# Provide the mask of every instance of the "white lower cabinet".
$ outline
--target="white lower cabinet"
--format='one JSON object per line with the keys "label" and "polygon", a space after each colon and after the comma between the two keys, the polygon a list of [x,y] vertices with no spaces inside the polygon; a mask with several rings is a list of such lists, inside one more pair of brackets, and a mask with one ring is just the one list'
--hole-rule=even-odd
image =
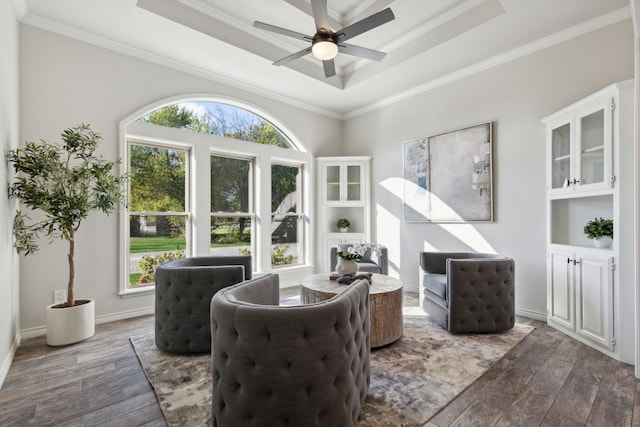
{"label": "white lower cabinet", "polygon": [[553,326],[577,338],[612,352],[615,344],[614,333],[613,310],[613,276],[614,258],[605,252],[594,249],[576,248],[555,248],[548,253],[548,287],[547,291],[548,305],[548,323]]}

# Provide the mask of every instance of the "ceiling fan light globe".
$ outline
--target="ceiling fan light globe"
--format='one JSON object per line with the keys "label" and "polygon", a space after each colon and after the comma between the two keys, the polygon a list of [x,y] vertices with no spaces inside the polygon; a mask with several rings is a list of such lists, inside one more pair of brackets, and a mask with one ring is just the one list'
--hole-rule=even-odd
{"label": "ceiling fan light globe", "polygon": [[338,52],[338,47],[336,43],[332,41],[326,40],[318,40],[313,42],[312,48],[312,52],[315,57],[321,60],[330,60],[336,57]]}

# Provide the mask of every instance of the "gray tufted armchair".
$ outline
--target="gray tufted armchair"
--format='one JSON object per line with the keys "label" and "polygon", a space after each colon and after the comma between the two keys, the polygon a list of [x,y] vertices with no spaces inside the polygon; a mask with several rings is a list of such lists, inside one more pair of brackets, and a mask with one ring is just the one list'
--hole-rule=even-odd
{"label": "gray tufted armchair", "polygon": [[234,426],[355,426],[370,385],[369,284],[365,279],[355,282],[333,298],[316,304],[293,306],[279,306],[279,275],[269,275],[223,289],[214,296],[211,303],[212,367],[213,390],[212,397],[212,425],[217,427]]}
{"label": "gray tufted armchair", "polygon": [[[378,253],[370,248],[367,249],[362,260],[358,261],[359,271],[364,272],[378,273],[381,274],[388,275],[388,251],[386,247],[382,245],[374,245],[378,247]],[[335,271],[336,266],[338,261],[337,256],[337,252],[342,251],[347,251],[349,247],[353,247],[353,244],[341,244],[337,245],[333,245],[330,249],[330,271]]]}
{"label": "gray tufted armchair", "polygon": [[209,352],[211,347],[210,322],[209,312],[211,299],[218,290],[252,277],[251,256],[206,256],[181,259],[168,262],[156,268],[155,334],[156,344],[159,349],[169,353],[186,353]]}
{"label": "gray tufted armchair", "polygon": [[512,328],[515,323],[514,284],[514,263],[513,259],[497,255],[468,252],[420,252],[420,271],[419,294],[421,308],[444,328],[453,333],[482,332],[497,332]]}

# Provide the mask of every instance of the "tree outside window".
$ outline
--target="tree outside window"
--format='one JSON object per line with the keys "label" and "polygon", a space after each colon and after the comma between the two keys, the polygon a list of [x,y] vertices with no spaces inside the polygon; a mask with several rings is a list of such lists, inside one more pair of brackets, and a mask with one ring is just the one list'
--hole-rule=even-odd
{"label": "tree outside window", "polygon": [[253,200],[252,191],[253,161],[246,159],[239,159],[212,155],[210,160],[211,192],[211,254],[226,255],[234,255],[250,253],[252,245],[252,235],[254,214],[252,200]]}
{"label": "tree outside window", "polygon": [[133,143],[129,147],[130,160],[129,171],[130,175],[129,220],[129,280],[131,286],[154,283],[155,268],[164,261],[184,257],[187,246],[188,226],[190,212],[187,211],[187,184],[186,177],[188,152],[183,149],[156,147]]}
{"label": "tree outside window", "polygon": [[[207,158],[191,158],[191,152],[180,140],[161,142],[136,136],[135,140],[128,140],[130,182],[129,205],[127,214],[129,229],[128,244],[129,288],[154,281],[155,267],[168,260],[191,255],[190,236],[210,236],[210,254],[259,254],[269,250],[273,267],[302,263],[303,248],[301,164],[307,160],[298,154],[291,156],[299,164],[272,163],[271,173],[272,201],[271,246],[256,247],[255,238],[257,231],[254,194],[262,189],[265,182],[254,182],[256,158],[241,149],[229,151],[228,143],[225,152],[217,150],[215,139],[202,139],[202,144],[208,144],[213,154]],[[289,158],[285,150],[297,151],[296,147],[287,136],[267,120],[245,109],[221,103],[197,101],[177,103],[160,108],[142,117],[137,121],[201,134],[221,136],[229,140],[239,140],[273,147],[273,153],[280,159]],[[189,184],[195,177],[192,172],[210,168],[210,201],[201,195],[195,198],[190,192]],[[203,202],[210,203],[210,225],[205,221],[193,222],[191,209],[197,212]],[[194,163],[193,168],[189,166],[190,158]],[[266,220],[260,226],[268,226]]]}

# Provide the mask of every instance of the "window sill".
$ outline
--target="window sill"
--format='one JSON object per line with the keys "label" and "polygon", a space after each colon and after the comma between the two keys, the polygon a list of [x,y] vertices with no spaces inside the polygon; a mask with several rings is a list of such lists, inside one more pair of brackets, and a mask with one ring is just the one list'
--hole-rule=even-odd
{"label": "window sill", "polygon": [[142,287],[130,288],[120,292],[119,294],[120,298],[128,298],[142,296],[155,294],[155,285],[149,285]]}

